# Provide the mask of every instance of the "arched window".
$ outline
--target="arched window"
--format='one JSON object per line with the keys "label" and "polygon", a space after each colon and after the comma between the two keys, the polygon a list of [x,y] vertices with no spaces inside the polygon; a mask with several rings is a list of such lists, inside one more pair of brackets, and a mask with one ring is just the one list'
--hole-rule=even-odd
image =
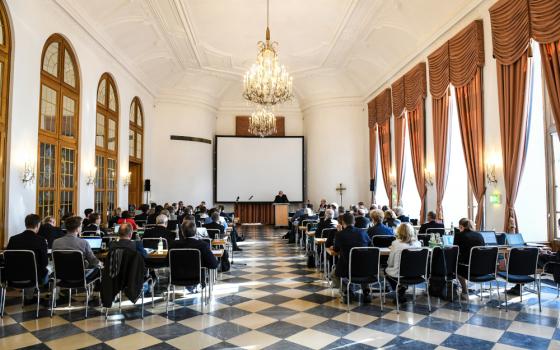
{"label": "arched window", "polygon": [[98,86],[97,95],[96,124],[96,146],[95,161],[97,170],[95,184],[95,195],[94,210],[102,214],[103,222],[107,222],[107,217],[116,206],[117,201],[118,147],[118,131],[119,109],[118,96],[116,86],[114,81],[110,74],[104,73],[101,78]]}
{"label": "arched window", "polygon": [[130,182],[128,190],[128,203],[138,207],[142,202],[143,152],[143,110],[141,102],[139,98],[135,97],[131,103],[129,119],[129,170]]}
{"label": "arched window", "polygon": [[0,0],[0,187],[0,247],[4,246],[3,237],[4,239],[4,229],[5,218],[4,220],[6,186],[5,182],[6,162],[6,151],[7,143],[6,143],[8,127],[8,108],[11,64],[10,65],[11,45],[11,39],[10,24],[4,4]]}
{"label": "arched window", "polygon": [[37,195],[37,213],[42,217],[50,215],[58,220],[66,213],[76,213],[79,127],[80,82],[77,62],[73,51],[67,40],[58,34],[53,34],[45,43],[42,55],[41,82],[39,118],[39,131]]}

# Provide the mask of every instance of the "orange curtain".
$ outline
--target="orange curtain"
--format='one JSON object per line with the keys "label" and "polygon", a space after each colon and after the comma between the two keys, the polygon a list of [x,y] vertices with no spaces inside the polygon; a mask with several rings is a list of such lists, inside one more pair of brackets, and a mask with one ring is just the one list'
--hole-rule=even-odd
{"label": "orange curtain", "polygon": [[404,114],[399,117],[395,117],[394,122],[395,144],[395,160],[396,182],[396,206],[402,206],[402,195],[404,180],[405,173],[404,164],[404,154],[406,131],[406,114]]}
{"label": "orange curtain", "polygon": [[[377,171],[377,161],[378,157],[377,150],[378,149],[377,142],[377,125],[373,126],[375,127],[370,127],[369,130],[370,162],[370,180],[377,184],[378,180],[376,177]],[[376,203],[376,196],[377,186],[375,186],[375,190],[373,196],[373,203]]]}
{"label": "orange curtain", "polygon": [[476,218],[476,225],[479,230],[483,225],[484,202],[485,188],[484,157],[484,122],[483,113],[482,70],[478,68],[473,79],[464,86],[455,87],[462,144],[469,181],[477,202],[478,208]]}
{"label": "orange curtain", "polygon": [[549,98],[551,103],[555,124],[559,136],[560,134],[560,41],[556,41],[552,43],[540,44],[541,59],[543,67],[544,76],[547,88]]}
{"label": "orange curtain", "polygon": [[425,209],[425,198],[427,190],[426,188],[424,171],[425,165],[425,124],[424,99],[418,104],[416,108],[411,111],[409,111],[407,116],[410,139],[410,146],[412,163],[417,189],[421,200],[420,223],[424,223]]}
{"label": "orange curtain", "polygon": [[385,189],[389,200],[389,206],[392,207],[393,206],[392,197],[392,186],[390,177],[391,167],[391,138],[390,123],[390,119],[386,119],[386,120],[378,124],[378,134],[380,145],[381,152],[380,153],[381,166]]}
{"label": "orange curtain", "polygon": [[447,183],[449,159],[449,110],[450,92],[448,87],[445,93],[441,98],[432,98],[432,110],[434,146],[435,179],[436,193],[436,211],[438,220],[444,220],[444,217],[442,204]]}

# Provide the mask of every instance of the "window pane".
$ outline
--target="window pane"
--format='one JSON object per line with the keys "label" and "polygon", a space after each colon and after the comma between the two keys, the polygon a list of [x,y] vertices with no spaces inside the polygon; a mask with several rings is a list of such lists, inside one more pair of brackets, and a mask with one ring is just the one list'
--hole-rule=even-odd
{"label": "window pane", "polygon": [[136,123],[135,118],[136,103],[137,102],[133,101],[129,114],[129,121],[134,124]]}
{"label": "window pane", "polygon": [[52,42],[48,47],[45,53],[43,63],[43,70],[54,76],[58,76],[58,48],[59,46],[58,42]]}
{"label": "window pane", "polygon": [[109,191],[111,192],[107,192],[107,212],[109,213],[114,210],[116,201],[116,192],[114,191]]}
{"label": "window pane", "polygon": [[112,85],[110,83],[109,85],[109,109],[113,111],[116,111],[116,97],[115,92]]}
{"label": "window pane", "polygon": [[143,117],[139,102],[138,104],[137,102],[137,120],[136,122],[139,127],[142,127],[143,123]]}
{"label": "window pane", "polygon": [[100,190],[104,189],[105,180],[105,161],[104,157],[97,155],[96,156],[96,164],[97,172],[95,184],[96,189]]}
{"label": "window pane", "polygon": [[[0,62],[0,97],[2,92],[4,84],[4,62]],[[0,98],[0,110],[1,110],[3,103],[3,99]]]}
{"label": "window pane", "polygon": [[410,131],[407,123],[407,129],[405,134],[404,147],[403,181],[403,190],[402,199],[404,212],[411,218],[420,219],[421,202],[419,194],[417,189],[414,171],[413,169],[412,156],[410,148]]}
{"label": "window pane", "polygon": [[67,213],[71,213],[75,214],[73,208],[74,196],[74,192],[72,191],[61,191],[60,194],[60,209],[61,215],[63,215]]}
{"label": "window pane", "polygon": [[75,108],[75,101],[67,96],[63,96],[63,116],[62,121],[61,132],[63,136],[74,137],[74,130]]}
{"label": "window pane", "polygon": [[48,191],[40,190],[38,193],[38,206],[39,210],[38,215],[42,217],[51,216],[55,215],[54,214],[54,191]]}
{"label": "window pane", "polygon": [[108,119],[108,137],[107,148],[110,150],[115,150],[116,148],[116,123],[113,119]]}
{"label": "window pane", "polygon": [[5,31],[5,26],[6,24],[2,21],[0,24],[0,45],[4,45],[5,43],[5,37],[4,33]]}
{"label": "window pane", "polygon": [[112,159],[107,159],[107,189],[111,190],[116,188],[116,160]]}
{"label": "window pane", "polygon": [[96,146],[101,147],[105,147],[105,118],[102,114],[98,113],[97,112],[96,131]]}
{"label": "window pane", "polygon": [[107,104],[106,103],[106,80],[104,79],[99,85],[98,89],[97,102],[103,105]]}
{"label": "window pane", "polygon": [[138,133],[136,135],[136,158],[141,159],[142,157],[142,134]]}
{"label": "window pane", "polygon": [[54,188],[55,184],[55,160],[56,150],[55,145],[51,144],[42,143],[40,144],[39,165],[39,187],[48,188]]}
{"label": "window pane", "polygon": [[96,191],[95,194],[95,199],[94,208],[95,212],[99,213],[103,213],[103,209],[104,193],[103,191]]}
{"label": "window pane", "polygon": [[60,171],[61,183],[61,188],[63,189],[74,188],[74,178],[75,156],[75,150],[67,148],[61,148],[61,167]]}
{"label": "window pane", "polygon": [[134,139],[135,134],[133,130],[129,130],[129,156],[134,157],[135,155],[135,150],[134,148],[135,144],[135,137]]}
{"label": "window pane", "polygon": [[55,132],[56,130],[56,121],[57,99],[57,92],[46,85],[42,85],[41,110],[41,129],[48,131]]}
{"label": "window pane", "polygon": [[75,70],[75,68],[72,60],[67,50],[65,50],[64,63],[64,82],[73,87],[76,87]]}

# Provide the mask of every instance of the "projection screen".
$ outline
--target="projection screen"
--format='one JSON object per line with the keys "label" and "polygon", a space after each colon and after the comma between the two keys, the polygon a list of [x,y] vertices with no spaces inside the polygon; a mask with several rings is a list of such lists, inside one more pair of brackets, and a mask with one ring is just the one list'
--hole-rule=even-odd
{"label": "projection screen", "polygon": [[304,150],[304,137],[270,137],[264,138],[252,137],[216,136],[215,141],[214,184],[214,201],[220,203],[235,202],[239,196],[239,202],[272,202],[278,191],[282,190],[287,196],[290,202],[303,202],[303,180],[304,168],[303,164]]}

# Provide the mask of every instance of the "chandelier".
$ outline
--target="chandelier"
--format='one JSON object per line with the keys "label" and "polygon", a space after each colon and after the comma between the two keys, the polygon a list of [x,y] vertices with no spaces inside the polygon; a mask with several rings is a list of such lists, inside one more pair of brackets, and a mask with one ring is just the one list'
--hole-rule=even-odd
{"label": "chandelier", "polygon": [[278,59],[277,50],[278,42],[270,42],[269,17],[269,0],[267,0],[267,19],[266,38],[265,42],[259,41],[257,45],[259,52],[257,56],[257,60],[246,73],[244,77],[244,87],[243,96],[245,99],[258,105],[270,106],[282,103],[288,101],[293,97],[292,88],[292,78],[289,74],[284,66],[279,64]]}
{"label": "chandelier", "polygon": [[252,113],[249,122],[249,133],[262,137],[272,135],[276,133],[276,119],[274,114],[268,107],[262,106]]}

